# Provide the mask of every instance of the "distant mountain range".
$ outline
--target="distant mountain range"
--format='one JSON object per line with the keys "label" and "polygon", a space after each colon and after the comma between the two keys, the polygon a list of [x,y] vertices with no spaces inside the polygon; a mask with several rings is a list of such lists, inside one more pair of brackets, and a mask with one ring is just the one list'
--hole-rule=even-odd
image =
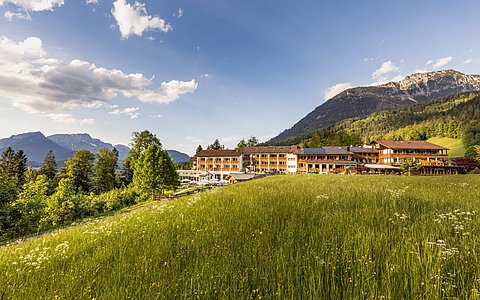
{"label": "distant mountain range", "polygon": [[[119,164],[125,159],[130,149],[128,146],[118,144],[114,146],[111,144],[92,137],[88,133],[74,134],[56,134],[47,137],[40,132],[32,132],[10,136],[12,137],[0,139],[0,152],[3,152],[7,147],[11,147],[15,150],[24,150],[30,165],[36,167],[41,165],[48,151],[52,150],[58,163],[61,165],[67,159],[74,156],[75,151],[86,149],[96,153],[103,148],[111,150],[115,147],[119,153]],[[174,150],[167,150],[169,154],[175,162],[185,162],[191,160],[187,154]]]}
{"label": "distant mountain range", "polygon": [[297,143],[303,138],[308,138],[317,130],[334,125],[338,122],[350,118],[365,118],[374,112],[394,109],[428,103],[450,95],[480,90],[480,75],[471,75],[452,70],[439,71],[423,73],[416,73],[406,77],[399,82],[392,82],[377,86],[361,87],[353,88],[343,91],[316,108],[292,127],[266,142],[267,145],[285,145]]}

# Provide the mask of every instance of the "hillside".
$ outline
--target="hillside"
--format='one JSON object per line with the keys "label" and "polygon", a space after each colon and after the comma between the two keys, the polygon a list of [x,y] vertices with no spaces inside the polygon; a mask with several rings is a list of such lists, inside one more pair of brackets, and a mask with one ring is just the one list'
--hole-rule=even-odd
{"label": "hillside", "polygon": [[452,95],[434,102],[395,110],[376,112],[363,119],[348,119],[340,122],[331,127],[319,130],[310,139],[304,140],[304,144],[311,147],[334,144],[342,145],[367,143],[373,140],[380,139],[424,140],[434,137],[462,138],[464,130],[471,124],[476,124],[480,119],[480,92],[473,92],[459,95]]}
{"label": "hillside", "polygon": [[465,155],[465,147],[461,139],[456,138],[438,137],[433,137],[426,140],[429,142],[445,147],[449,149],[448,154],[449,158],[462,157]]}
{"label": "hillside", "polygon": [[174,201],[149,203],[142,207],[28,240],[0,247],[0,285],[4,299],[241,299],[361,299],[368,295],[384,295],[392,299],[442,299],[449,298],[468,299],[473,290],[479,290],[480,284],[474,274],[480,273],[480,263],[476,251],[480,246],[480,241],[474,233],[480,228],[480,220],[475,212],[480,204],[480,183],[476,176],[435,177],[345,176],[300,176],[278,176],[217,189]]}
{"label": "hillside", "polygon": [[423,73],[416,73],[406,77],[399,82],[392,82],[378,86],[358,87],[346,90],[325,102],[299,121],[291,128],[286,130],[265,143],[269,145],[294,144],[307,137],[319,129],[331,126],[343,120],[353,118],[364,118],[375,112],[394,109],[428,103],[447,96],[472,91],[480,91],[480,75],[473,75],[465,74],[452,70]]}

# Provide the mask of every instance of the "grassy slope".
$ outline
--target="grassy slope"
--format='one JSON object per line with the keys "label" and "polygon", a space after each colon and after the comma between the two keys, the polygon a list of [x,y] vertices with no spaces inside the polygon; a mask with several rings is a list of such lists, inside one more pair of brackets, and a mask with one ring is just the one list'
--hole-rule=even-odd
{"label": "grassy slope", "polygon": [[333,175],[329,176],[299,175],[295,176],[278,176],[217,189],[170,202],[155,202],[128,212],[0,248],[0,299],[143,299],[147,298],[182,299],[225,299],[280,298],[327,299],[376,298],[403,299],[474,298],[480,289],[480,258],[477,254],[480,244],[480,220],[474,211],[480,206],[480,177],[472,176],[442,177],[356,176]]}
{"label": "grassy slope", "polygon": [[450,149],[448,152],[450,158],[459,157],[463,157],[465,153],[465,148],[461,139],[448,138],[442,137],[434,137],[427,140],[432,143],[437,144]]}

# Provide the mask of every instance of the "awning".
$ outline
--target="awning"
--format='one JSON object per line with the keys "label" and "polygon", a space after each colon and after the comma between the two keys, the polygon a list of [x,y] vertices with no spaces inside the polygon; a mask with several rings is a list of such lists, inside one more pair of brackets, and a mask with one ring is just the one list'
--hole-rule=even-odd
{"label": "awning", "polygon": [[379,164],[366,164],[364,165],[366,168],[373,169],[385,169],[398,170],[401,168],[389,165]]}

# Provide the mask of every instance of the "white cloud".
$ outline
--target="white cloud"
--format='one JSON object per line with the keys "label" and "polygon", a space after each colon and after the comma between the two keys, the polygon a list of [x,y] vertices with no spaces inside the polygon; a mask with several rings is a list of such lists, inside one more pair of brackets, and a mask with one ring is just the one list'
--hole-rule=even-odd
{"label": "white cloud", "polygon": [[201,138],[193,136],[186,136],[185,139],[192,143],[202,143],[204,140]]}
{"label": "white cloud", "polygon": [[326,89],[324,92],[323,98],[326,100],[333,98],[335,96],[343,91],[353,87],[353,85],[349,82],[347,83],[338,83]]}
{"label": "white cloud", "polygon": [[200,76],[201,79],[212,80],[213,78],[213,76],[212,75],[208,73],[205,73]]}
{"label": "white cloud", "polygon": [[73,117],[71,114],[67,113],[44,113],[39,115],[46,117],[47,117],[56,122],[67,124],[78,125],[90,125],[94,124],[94,119],[89,118],[87,119],[81,119]]}
{"label": "white cloud", "polygon": [[151,115],[151,118],[155,119],[159,119],[163,117],[161,114],[157,114],[155,115]]}
{"label": "white cloud", "polygon": [[444,66],[451,62],[453,59],[452,55],[447,57],[445,57],[437,59],[433,65],[434,68],[439,68]]}
{"label": "white cloud", "polygon": [[469,64],[475,61],[472,60],[474,59],[469,58],[467,59],[462,63],[465,64]]}
{"label": "white cloud", "polygon": [[173,14],[174,17],[181,18],[183,17],[184,12],[183,8],[179,7],[181,8],[178,8],[177,12]]}
{"label": "white cloud", "polygon": [[117,108],[110,112],[108,113],[111,115],[126,115],[130,117],[131,119],[135,119],[139,117],[137,116],[140,116],[139,107],[126,107],[128,108],[120,109]]}
{"label": "white cloud", "polygon": [[127,38],[133,34],[141,37],[144,31],[159,30],[165,32],[171,31],[172,29],[171,25],[157,16],[148,15],[144,4],[137,1],[132,5],[123,0],[115,0],[113,4],[112,14],[117,22],[122,38]]}
{"label": "white cloud", "polygon": [[30,21],[31,19],[30,14],[29,16],[28,12],[15,12],[7,11],[4,13],[4,17],[9,21],[13,21],[13,19],[28,20]]}
{"label": "white cloud", "polygon": [[85,0],[86,4],[98,4],[99,2],[99,0]]}
{"label": "white cloud", "polygon": [[399,69],[393,62],[389,60],[382,63],[382,65],[377,70],[372,73],[372,78],[376,79],[380,79],[386,75],[390,73],[397,72],[399,71]]}
{"label": "white cloud", "polygon": [[0,6],[2,6],[9,3],[14,5],[26,12],[51,11],[56,7],[60,7],[64,4],[64,0],[0,0]]}
{"label": "white cloud", "polygon": [[147,40],[151,41],[155,41],[156,39],[156,38],[152,36],[149,36],[148,35]]}
{"label": "white cloud", "polygon": [[428,60],[426,63],[426,65],[428,65],[433,64],[433,60]]}
{"label": "white cloud", "polygon": [[[67,113],[77,108],[83,108],[96,109],[104,107],[108,107],[107,103],[118,96],[133,98],[143,102],[156,103],[169,103],[175,101],[183,94],[195,92],[198,83],[194,80],[186,81],[173,80],[161,83],[160,87],[156,89],[150,89],[153,83],[153,78],[148,78],[139,73],[127,74],[120,70],[103,68],[87,61],[77,60],[66,62],[50,57],[43,48],[41,39],[34,37],[30,37],[20,42],[16,42],[4,37],[0,37],[0,99],[6,99],[11,101],[12,105],[30,113],[47,116],[54,120],[68,123],[80,122]],[[123,111],[130,116],[134,115],[134,111]],[[89,123],[83,119],[83,123]]]}

